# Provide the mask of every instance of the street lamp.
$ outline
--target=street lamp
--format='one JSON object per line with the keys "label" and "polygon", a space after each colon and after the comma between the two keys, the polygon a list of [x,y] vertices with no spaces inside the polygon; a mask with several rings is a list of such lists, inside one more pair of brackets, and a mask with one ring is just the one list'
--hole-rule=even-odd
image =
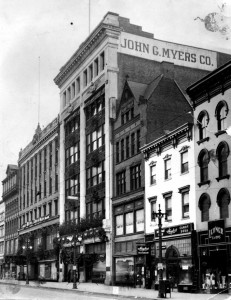
{"label": "street lamp", "polygon": [[165,217],[165,221],[167,221],[167,213],[162,213],[160,207],[160,203],[159,206],[158,212],[152,212],[152,217],[154,220],[155,222],[155,218],[158,218],[159,237],[159,273],[159,289],[158,298],[164,298],[164,296],[162,288],[163,274],[162,256],[162,218]]}
{"label": "street lamp", "polygon": [[76,281],[77,281],[76,274],[77,270],[76,255],[76,250],[77,242],[80,243],[82,242],[82,237],[83,236],[79,235],[77,237],[76,230],[75,228],[74,235],[72,240],[74,243],[74,254],[73,261],[74,259],[73,264],[73,289],[77,289],[77,285]]}
{"label": "street lamp", "polygon": [[32,251],[32,246],[30,245],[30,241],[28,237],[27,237],[26,241],[26,245],[23,245],[22,247],[24,251],[25,249],[26,253],[26,284],[29,284],[29,278],[28,271],[29,257],[29,253],[31,249]]}

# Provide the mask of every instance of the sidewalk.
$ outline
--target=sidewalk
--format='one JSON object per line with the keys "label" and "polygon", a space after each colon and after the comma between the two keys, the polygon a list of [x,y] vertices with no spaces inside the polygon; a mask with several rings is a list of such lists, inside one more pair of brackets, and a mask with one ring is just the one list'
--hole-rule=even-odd
{"label": "sidewalk", "polygon": [[[91,294],[98,293],[96,294],[118,296],[118,300],[120,296],[127,297],[134,297],[135,299],[139,299],[151,300],[158,299],[158,291],[153,290],[149,289],[124,287],[108,286],[103,284],[89,283],[78,283],[77,290],[73,290],[73,283],[61,282],[42,282],[41,284],[37,281],[29,281],[29,287],[49,288],[50,289],[75,291],[77,293],[81,292],[85,294],[87,293]],[[180,293],[174,290],[171,294],[171,299],[187,300],[193,299],[202,300],[231,300],[231,295],[225,294],[218,294],[220,295],[212,294],[198,294],[184,293]],[[4,279],[0,280],[0,284],[10,284],[28,286],[25,281],[19,281],[12,279]],[[170,294],[167,294],[167,298],[170,298]]]}

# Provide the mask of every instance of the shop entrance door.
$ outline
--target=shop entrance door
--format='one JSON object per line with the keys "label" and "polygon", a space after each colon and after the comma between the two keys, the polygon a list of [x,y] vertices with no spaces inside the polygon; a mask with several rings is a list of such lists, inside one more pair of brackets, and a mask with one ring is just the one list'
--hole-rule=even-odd
{"label": "shop entrance door", "polygon": [[179,282],[179,276],[180,272],[179,265],[179,253],[177,249],[173,246],[171,246],[167,249],[166,254],[166,275],[167,279],[169,279],[172,284],[173,287],[177,287],[177,285]]}

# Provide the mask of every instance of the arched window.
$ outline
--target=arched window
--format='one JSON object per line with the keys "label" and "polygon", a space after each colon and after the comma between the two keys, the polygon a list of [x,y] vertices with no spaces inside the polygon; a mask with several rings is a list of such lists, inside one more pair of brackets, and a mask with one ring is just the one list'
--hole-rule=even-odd
{"label": "arched window", "polygon": [[221,131],[226,129],[227,128],[226,119],[228,112],[228,106],[227,104],[224,100],[219,102],[216,108],[216,112],[215,115],[217,119],[217,127],[218,131]]}
{"label": "arched window", "polygon": [[209,195],[205,193],[203,194],[202,194],[199,200],[199,208],[201,211],[201,221],[204,222],[209,220],[209,209],[211,205],[211,201]]}
{"label": "arched window", "polygon": [[208,124],[209,120],[209,117],[207,111],[201,111],[198,117],[199,136],[199,140],[205,139],[206,137],[206,128]]}
{"label": "arched window", "polygon": [[230,196],[229,192],[226,188],[222,188],[218,193],[217,198],[217,203],[220,209],[220,217],[221,219],[228,218],[229,216],[229,206],[228,208],[230,201]]}
{"label": "arched window", "polygon": [[227,159],[229,154],[229,148],[227,143],[226,142],[222,142],[218,145],[217,150],[218,167],[219,171],[219,178],[222,177],[226,176],[228,173],[227,163]]}
{"label": "arched window", "polygon": [[208,168],[209,158],[209,154],[207,150],[206,149],[202,149],[200,153],[198,159],[198,164],[200,167],[200,182],[202,183],[208,181]]}

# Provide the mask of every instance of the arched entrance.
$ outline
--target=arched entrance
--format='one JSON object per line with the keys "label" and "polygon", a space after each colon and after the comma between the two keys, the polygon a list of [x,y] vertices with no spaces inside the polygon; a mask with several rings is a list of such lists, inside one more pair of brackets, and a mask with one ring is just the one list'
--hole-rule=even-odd
{"label": "arched entrance", "polygon": [[177,286],[177,285],[179,282],[180,267],[179,266],[179,256],[180,256],[179,252],[177,248],[173,246],[171,246],[167,248],[165,257],[166,259],[166,278],[170,280],[173,284],[173,286]]}

